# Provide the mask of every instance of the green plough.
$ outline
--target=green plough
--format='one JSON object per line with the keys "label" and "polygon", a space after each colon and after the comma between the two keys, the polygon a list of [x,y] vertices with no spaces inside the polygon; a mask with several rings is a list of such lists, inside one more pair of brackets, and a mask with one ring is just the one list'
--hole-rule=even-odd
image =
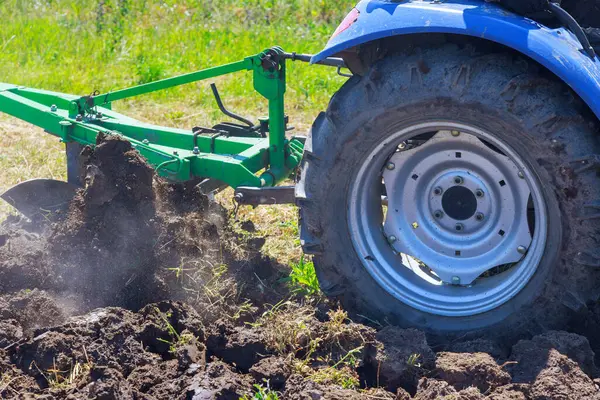
{"label": "green plough", "polygon": [[[286,59],[308,61],[311,57],[286,53],[281,48],[275,47],[239,61],[133,87],[102,94],[96,93],[84,97],[0,83],[0,111],[38,126],[67,144],[68,182],[63,185],[55,181],[35,180],[24,182],[4,193],[1,197],[29,217],[40,208],[51,210],[65,206],[80,183],[77,168],[77,158],[82,146],[95,146],[97,134],[120,135],[130,141],[156,170],[158,174],[172,181],[183,182],[203,178],[203,189],[207,192],[226,186],[249,191],[246,195],[238,193],[235,198],[244,203],[265,203],[265,197],[259,189],[272,187],[291,175],[299,165],[302,156],[304,138],[286,137],[286,131],[290,130],[284,110],[284,96],[286,89]],[[147,124],[113,111],[112,102],[241,71],[250,71],[253,75],[253,88],[268,101],[268,116],[254,123],[226,109],[214,84],[210,84],[218,106],[224,114],[238,121],[234,123],[225,122],[209,128],[197,127],[187,130]],[[293,187],[270,191],[267,196],[275,203],[293,201]],[[323,64],[338,66],[344,65],[342,59],[328,59]],[[255,201],[249,198],[256,195]]]}

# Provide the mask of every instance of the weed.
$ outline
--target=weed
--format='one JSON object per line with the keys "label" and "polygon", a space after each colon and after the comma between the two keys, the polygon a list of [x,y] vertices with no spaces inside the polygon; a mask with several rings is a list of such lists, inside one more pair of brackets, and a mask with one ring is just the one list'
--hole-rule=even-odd
{"label": "weed", "polygon": [[418,354],[414,353],[410,355],[407,361],[407,365],[410,366],[419,368],[421,367],[421,363],[419,361],[420,357],[421,359],[421,354]]}
{"label": "weed", "polygon": [[77,361],[67,370],[61,370],[57,368],[55,360],[53,360],[53,367],[45,372],[39,369],[36,363],[32,361],[32,364],[44,378],[50,388],[57,389],[59,388],[66,389],[70,388],[77,384],[81,379],[89,374],[93,366],[92,362],[89,359],[85,347],[83,349],[86,361],[82,362]]}
{"label": "weed", "polygon": [[170,312],[164,313],[160,311],[156,306],[155,311],[157,312],[161,319],[169,334],[172,338],[171,340],[167,340],[160,338],[156,339],[159,341],[165,343],[169,345],[169,351],[171,354],[175,354],[178,348],[187,344],[192,343],[196,339],[194,335],[188,331],[183,331],[180,335],[177,331],[169,321],[171,314]]}
{"label": "weed", "polygon": [[303,293],[310,296],[319,294],[320,290],[318,280],[316,274],[314,265],[312,261],[306,261],[305,256],[302,255],[298,263],[290,263],[291,271],[289,277],[289,281],[293,292],[299,293]]}
{"label": "weed", "polygon": [[269,382],[266,380],[266,388],[259,384],[254,385],[255,392],[253,396],[244,395],[240,400],[279,400],[279,396],[278,396],[277,392],[271,390],[269,386]]}
{"label": "weed", "polygon": [[263,334],[267,346],[273,350],[281,354],[289,353],[294,354],[302,350],[305,350],[312,345],[312,333],[309,325],[314,319],[314,309],[310,307],[304,307],[288,301],[282,301],[263,313],[263,314],[254,325],[266,327]]}

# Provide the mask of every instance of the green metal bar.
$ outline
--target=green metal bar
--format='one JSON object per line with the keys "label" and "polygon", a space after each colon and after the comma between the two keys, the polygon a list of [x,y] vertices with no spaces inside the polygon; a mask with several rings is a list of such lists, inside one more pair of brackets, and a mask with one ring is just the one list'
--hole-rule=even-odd
{"label": "green metal bar", "polygon": [[202,70],[136,86],[107,93],[89,97],[85,99],[88,106],[93,107],[119,100],[170,88],[202,80],[236,72],[250,69],[252,65],[248,58],[243,60],[236,62]]}
{"label": "green metal bar", "polygon": [[[14,85],[0,83],[0,111],[41,127],[65,142],[75,141],[81,144],[94,146],[100,133],[122,135],[154,166],[160,175],[176,181],[185,181],[199,177],[212,178],[226,183],[235,188],[239,186],[271,186],[284,179],[298,166],[302,155],[303,145],[301,141],[285,137],[286,124],[284,110],[286,67],[283,52],[280,48],[275,47],[237,62],[97,96],[80,97],[61,93],[25,88]],[[206,134],[194,135],[192,131],[147,124],[110,110],[110,102],[225,74],[245,70],[253,70],[254,88],[269,102],[269,138],[247,137]],[[253,134],[252,130],[242,135]],[[263,169],[262,175],[256,175]]]}

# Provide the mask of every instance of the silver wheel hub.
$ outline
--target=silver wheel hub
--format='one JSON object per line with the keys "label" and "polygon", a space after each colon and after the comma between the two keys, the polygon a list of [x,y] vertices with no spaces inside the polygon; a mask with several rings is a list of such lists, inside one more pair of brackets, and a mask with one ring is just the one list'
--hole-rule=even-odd
{"label": "silver wheel hub", "polygon": [[348,209],[348,221],[354,248],[364,267],[382,288],[397,299],[413,308],[432,314],[454,317],[476,315],[499,307],[518,294],[533,276],[544,253],[547,234],[547,214],[539,179],[515,151],[495,135],[467,125],[451,122],[433,121],[410,126],[392,134],[365,156],[350,189]]}
{"label": "silver wheel hub", "polygon": [[384,226],[385,235],[401,238],[393,243],[393,247],[397,252],[411,255],[429,267],[443,282],[455,284],[468,285],[486,271],[504,264],[516,263],[524,257],[519,248],[529,248],[532,240],[526,213],[530,192],[527,182],[519,177],[520,170],[509,158],[492,150],[477,138],[468,134],[452,135],[450,131],[440,131],[424,144],[413,149],[397,152],[388,160],[395,166],[384,170],[383,177],[388,196],[388,211]]}

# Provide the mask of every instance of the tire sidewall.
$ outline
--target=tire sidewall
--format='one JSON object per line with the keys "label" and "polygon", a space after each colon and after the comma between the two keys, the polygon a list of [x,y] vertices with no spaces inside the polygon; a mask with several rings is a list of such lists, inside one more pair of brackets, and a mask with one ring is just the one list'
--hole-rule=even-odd
{"label": "tire sidewall", "polygon": [[[432,331],[460,331],[486,328],[507,320],[511,315],[535,312],[534,302],[541,298],[547,283],[560,258],[562,243],[563,221],[553,178],[546,169],[538,164],[537,158],[557,157],[551,150],[540,144],[539,140],[528,133],[527,128],[509,114],[497,109],[491,109],[478,102],[466,104],[450,98],[437,98],[388,109],[377,117],[368,118],[364,115],[359,115],[347,124],[345,129],[352,131],[330,172],[332,176],[343,177],[328,191],[331,195],[331,219],[324,224],[335,224],[336,229],[328,229],[326,242],[339,241],[342,248],[354,249],[348,222],[350,190],[360,167],[372,150],[395,132],[420,123],[436,121],[451,121],[472,126],[495,135],[513,149],[539,180],[547,210],[547,238],[544,254],[533,276],[520,292],[504,304],[488,312],[467,317],[446,317],[422,312],[403,303],[382,289],[372,277],[354,251],[348,251],[341,254],[337,267],[345,270],[343,274],[351,281],[361,283],[354,286],[358,293],[346,293],[352,297],[344,301],[359,303],[366,298],[369,307],[376,306],[380,319],[406,326],[415,326]],[[356,304],[359,309],[366,307]],[[528,305],[530,310],[523,310]]]}

